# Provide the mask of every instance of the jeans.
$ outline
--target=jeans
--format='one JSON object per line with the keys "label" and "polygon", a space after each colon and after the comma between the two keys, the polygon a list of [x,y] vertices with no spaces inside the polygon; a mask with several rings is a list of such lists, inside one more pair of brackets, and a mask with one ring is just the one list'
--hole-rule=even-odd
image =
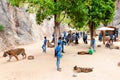
{"label": "jeans", "polygon": [[57,57],[56,66],[57,66],[57,70],[61,69],[60,68],[60,58]]}
{"label": "jeans", "polygon": [[64,52],[64,45],[62,45],[62,52]]}
{"label": "jeans", "polygon": [[92,45],[92,47],[94,51],[95,52],[96,52],[96,48],[95,45]]}
{"label": "jeans", "polygon": [[46,52],[46,45],[42,45],[43,52],[47,53]]}
{"label": "jeans", "polygon": [[87,39],[85,38],[83,38],[84,43],[87,44],[88,44]]}

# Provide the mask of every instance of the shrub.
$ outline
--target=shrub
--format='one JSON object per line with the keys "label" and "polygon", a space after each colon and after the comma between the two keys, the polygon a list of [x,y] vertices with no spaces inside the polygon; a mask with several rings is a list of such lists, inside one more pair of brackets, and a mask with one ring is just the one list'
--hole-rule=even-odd
{"label": "shrub", "polygon": [[3,31],[4,30],[4,26],[0,24],[0,31]]}

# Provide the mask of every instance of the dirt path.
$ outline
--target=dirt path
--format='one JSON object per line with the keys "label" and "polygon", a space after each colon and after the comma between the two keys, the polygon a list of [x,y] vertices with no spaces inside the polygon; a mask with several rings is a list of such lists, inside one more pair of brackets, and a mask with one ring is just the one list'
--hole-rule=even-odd
{"label": "dirt path", "polygon": [[[83,50],[88,50],[89,45],[83,44],[81,41],[79,45],[75,46],[66,46],[65,48],[65,52],[66,52],[61,59],[61,65],[62,71],[60,72],[56,71],[56,59],[54,56],[54,49],[48,48],[47,49],[47,53],[42,53],[41,44],[41,42],[36,42],[36,43],[28,45],[20,46],[18,47],[22,47],[25,48],[27,55],[34,55],[36,59],[32,60],[26,60],[28,59],[22,60],[20,55],[19,57],[20,61],[16,61],[13,57],[11,62],[6,62],[7,58],[0,58],[0,80],[89,80],[119,80],[120,78],[119,74],[120,72],[120,67],[117,66],[117,64],[120,60],[120,50],[118,50],[112,49],[112,50],[104,48],[104,46],[100,47],[102,48],[97,48],[97,52],[92,55],[77,55],[77,52]],[[77,65],[81,67],[89,67],[94,68],[93,71],[94,72],[86,73],[75,73],[73,72],[73,68],[76,64]],[[77,76],[73,78],[73,74]],[[100,44],[102,43],[97,43]],[[118,44],[117,42],[116,44]]]}

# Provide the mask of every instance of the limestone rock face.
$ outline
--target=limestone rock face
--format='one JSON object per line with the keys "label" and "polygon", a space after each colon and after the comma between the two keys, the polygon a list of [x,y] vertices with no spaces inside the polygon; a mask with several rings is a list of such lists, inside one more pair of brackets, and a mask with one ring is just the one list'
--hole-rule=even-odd
{"label": "limestone rock face", "polygon": [[53,22],[54,20],[52,19],[48,21],[46,20],[45,19],[41,25],[37,25],[35,19],[35,14],[30,14],[24,11],[26,10],[22,8],[13,7],[6,2],[6,0],[0,0],[0,25],[3,25],[5,27],[4,30],[5,31],[0,31],[0,50],[3,50],[11,47],[15,47],[17,45],[28,44],[34,41],[36,41],[44,38],[43,37],[43,36],[47,36],[49,37],[51,36],[53,32],[53,28],[54,24]]}

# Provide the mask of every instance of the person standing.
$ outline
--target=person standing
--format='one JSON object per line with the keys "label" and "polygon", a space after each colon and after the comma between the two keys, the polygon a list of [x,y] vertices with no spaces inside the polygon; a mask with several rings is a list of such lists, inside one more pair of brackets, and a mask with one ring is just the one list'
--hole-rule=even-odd
{"label": "person standing", "polygon": [[64,30],[63,35],[63,37],[66,38],[67,34]]}
{"label": "person standing", "polygon": [[51,43],[54,43],[55,41],[54,32],[52,35],[52,39]]}
{"label": "person standing", "polygon": [[87,34],[84,33],[83,38],[84,43],[87,44],[88,44],[87,38]]}
{"label": "person standing", "polygon": [[102,41],[102,35],[103,34],[99,33],[99,41]]}
{"label": "person standing", "polygon": [[113,34],[110,34],[110,42],[114,43],[113,42]]}
{"label": "person standing", "polygon": [[58,42],[59,43],[60,43],[62,53],[64,53],[64,44],[65,46],[64,36],[63,38],[59,37]]}
{"label": "person standing", "polygon": [[64,38],[63,36],[61,43],[61,47],[62,51],[61,49],[62,53],[66,53],[64,51],[64,47],[66,43],[66,40],[65,42]]}
{"label": "person standing", "polygon": [[62,38],[60,36],[58,39],[58,44],[59,42],[61,46],[62,43]]}
{"label": "person standing", "polygon": [[77,32],[75,38],[75,44],[78,44],[78,40],[79,36]]}
{"label": "person standing", "polygon": [[92,40],[92,47],[94,51],[95,53],[96,51],[96,41],[94,37]]}
{"label": "person standing", "polygon": [[44,39],[42,47],[44,53],[46,53],[46,48],[47,40],[45,36]]}
{"label": "person standing", "polygon": [[61,71],[60,64],[60,58],[62,57],[61,50],[61,43],[59,41],[58,44],[55,49],[55,57],[58,59],[56,61],[57,71]]}

